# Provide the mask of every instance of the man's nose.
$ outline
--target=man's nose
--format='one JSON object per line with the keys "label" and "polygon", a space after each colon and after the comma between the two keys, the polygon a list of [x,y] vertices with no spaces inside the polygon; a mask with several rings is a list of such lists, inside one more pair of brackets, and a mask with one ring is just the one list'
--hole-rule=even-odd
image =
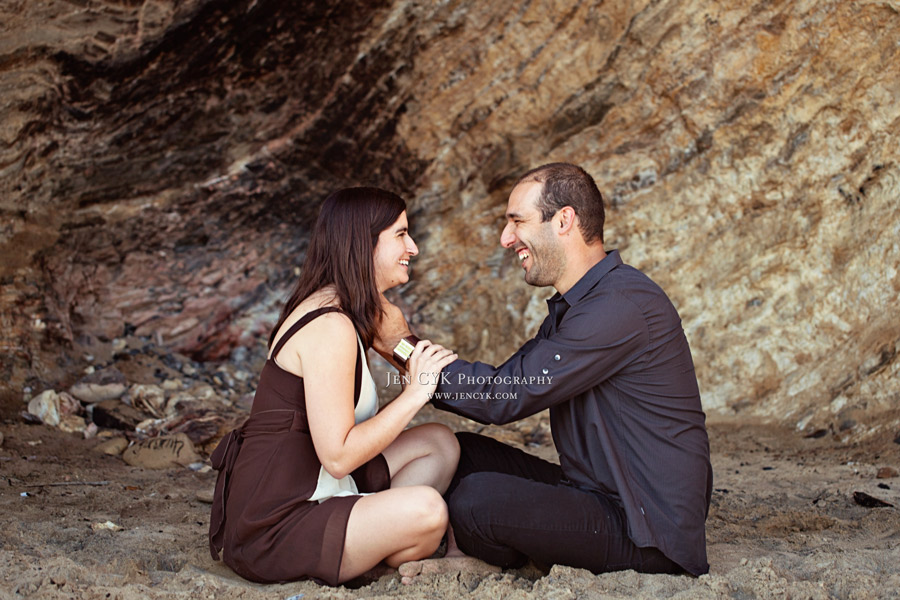
{"label": "man's nose", "polygon": [[512,223],[508,223],[504,228],[501,235],[500,241],[501,245],[505,248],[512,248],[516,241],[516,237],[513,232],[514,228]]}

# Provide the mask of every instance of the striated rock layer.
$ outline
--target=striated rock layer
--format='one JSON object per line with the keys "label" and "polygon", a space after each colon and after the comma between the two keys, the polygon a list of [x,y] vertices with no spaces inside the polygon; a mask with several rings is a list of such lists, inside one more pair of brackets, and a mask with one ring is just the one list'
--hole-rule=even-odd
{"label": "striated rock layer", "polygon": [[608,201],[607,245],[664,286],[679,309],[694,353],[705,406],[711,413],[769,415],[804,428],[827,428],[859,435],[899,424],[900,156],[900,2],[884,1],[713,1],[526,2],[283,2],[271,1],[0,2],[0,257],[4,400],[19,409],[24,386],[39,392],[100,357],[113,339],[134,332],[200,359],[223,359],[237,346],[261,344],[296,273],[318,204],[329,190],[349,184],[374,184],[396,190],[407,198],[420,255],[413,265],[413,281],[396,295],[421,331],[475,359],[500,361],[537,328],[552,290],[528,288],[513,257],[498,245],[511,182],[526,169],[553,159],[579,163],[595,176]]}

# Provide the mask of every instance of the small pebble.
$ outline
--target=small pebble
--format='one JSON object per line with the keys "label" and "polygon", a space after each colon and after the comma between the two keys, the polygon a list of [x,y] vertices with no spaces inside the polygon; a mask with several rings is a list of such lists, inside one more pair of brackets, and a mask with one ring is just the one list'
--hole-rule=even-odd
{"label": "small pebble", "polygon": [[107,520],[108,521],[93,523],[90,528],[94,531],[106,530],[115,531],[122,531],[123,527],[111,521]]}
{"label": "small pebble", "polygon": [[95,423],[91,422],[84,428],[83,435],[85,439],[91,439],[97,436],[99,429]]}
{"label": "small pebble", "polygon": [[898,471],[891,467],[882,467],[877,471],[876,478],[883,479],[894,478],[898,476]]}
{"label": "small pebble", "polygon": [[172,379],[166,379],[161,386],[163,390],[169,391],[173,391],[182,389],[183,385],[180,380]]}
{"label": "small pebble", "polygon": [[104,454],[112,456],[116,456],[121,455],[128,446],[130,442],[124,437],[116,437],[99,444],[95,447],[95,450]]}
{"label": "small pebble", "polygon": [[853,499],[856,504],[869,508],[892,507],[894,506],[889,503],[865,493],[863,492],[857,491],[853,493]]}

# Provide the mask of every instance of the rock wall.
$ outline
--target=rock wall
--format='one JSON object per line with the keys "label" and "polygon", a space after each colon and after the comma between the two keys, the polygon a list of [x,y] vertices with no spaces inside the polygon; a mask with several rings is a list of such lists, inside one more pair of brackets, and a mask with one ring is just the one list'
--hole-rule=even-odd
{"label": "rock wall", "polygon": [[413,281],[397,294],[420,330],[474,359],[500,361],[537,327],[550,292],[525,286],[518,265],[498,244],[509,186],[525,169],[553,160],[580,163],[595,177],[609,204],[606,243],[665,287],[680,311],[694,353],[705,406],[713,414],[770,416],[809,429],[828,427],[858,435],[899,424],[900,234],[900,2],[885,1],[703,1],[512,2],[279,2],[275,1],[5,2],[0,5],[0,176],[3,385],[5,404],[20,406],[23,386],[39,390],[98,360],[114,339],[133,332],[200,359],[223,359],[237,346],[261,344],[299,264],[318,204],[329,190],[348,184],[374,184],[397,190],[407,198],[420,255],[413,264]]}

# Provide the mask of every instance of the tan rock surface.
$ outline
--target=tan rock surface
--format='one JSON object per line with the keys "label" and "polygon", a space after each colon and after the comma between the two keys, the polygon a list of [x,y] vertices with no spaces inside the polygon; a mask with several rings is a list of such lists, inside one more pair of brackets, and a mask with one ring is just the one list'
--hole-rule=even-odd
{"label": "tan rock surface", "polygon": [[[437,40],[414,62],[415,101],[398,128],[418,156],[430,159],[423,199],[426,209],[414,227],[428,234],[407,299],[430,329],[436,326],[468,355],[502,359],[545,314],[535,292],[517,281],[519,272],[497,243],[509,180],[524,167],[551,160],[577,161],[596,177],[609,202],[607,246],[620,248],[626,261],[646,271],[670,293],[680,310],[693,350],[707,410],[773,416],[799,426],[832,422],[839,426],[897,407],[900,274],[900,168],[898,153],[900,74],[897,10],[891,3],[798,2],[783,4],[731,3],[726,11],[709,1],[684,4],[619,2],[580,6],[547,20],[548,4],[535,2],[517,13],[453,7],[460,33]],[[879,425],[898,426],[895,413]]]}

